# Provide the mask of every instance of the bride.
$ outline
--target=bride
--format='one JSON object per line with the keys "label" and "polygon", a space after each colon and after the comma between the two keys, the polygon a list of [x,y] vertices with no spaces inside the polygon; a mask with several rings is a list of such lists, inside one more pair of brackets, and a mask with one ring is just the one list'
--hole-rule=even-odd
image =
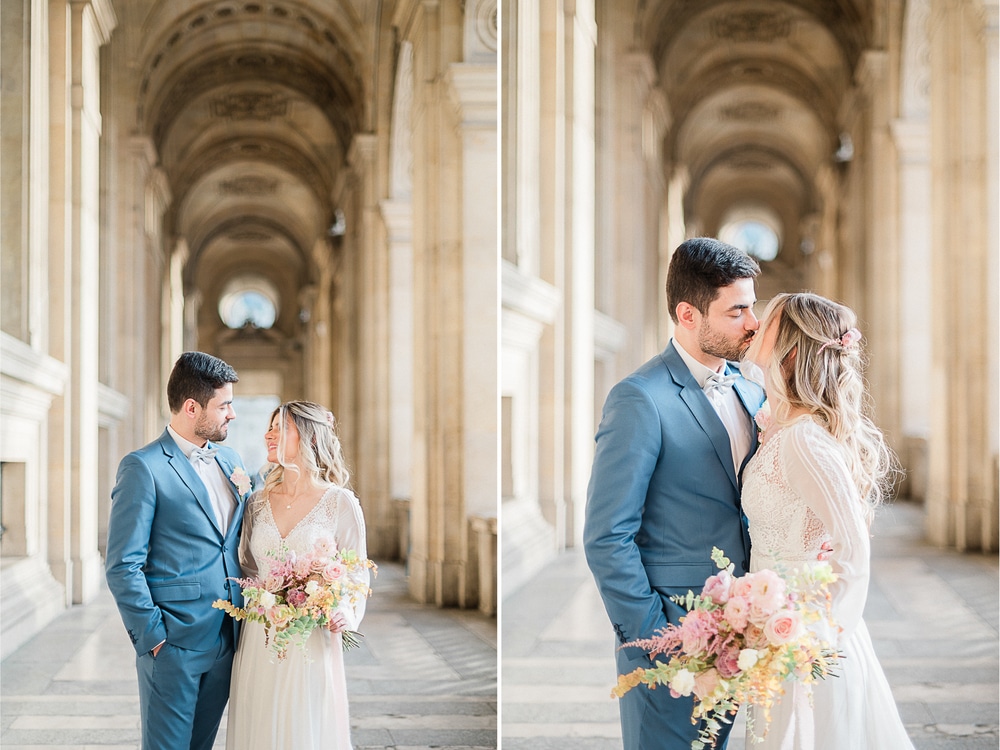
{"label": "bride", "polygon": [[[831,587],[833,618],[842,631],[833,637],[842,656],[836,676],[820,680],[813,688],[812,701],[802,683],[789,683],[771,711],[772,720],[763,743],[746,745],[759,750],[913,750],[862,618],[869,585],[870,525],[875,507],[882,501],[891,467],[890,455],[880,432],[863,412],[864,386],[856,317],[849,309],[814,294],[779,294],[769,303],[760,331],[744,357],[762,369],[772,421],[764,430],[762,445],[745,471],[742,501],[751,537],[751,570],[800,565],[825,557],[839,578]],[[755,734],[764,732],[764,722],[758,718]]]}
{"label": "bride", "polygon": [[[226,750],[310,750],[349,750],[351,746],[346,683],[342,646],[342,631],[357,628],[364,614],[364,599],[353,605],[343,602],[328,628],[313,631],[303,649],[291,645],[284,660],[278,661],[266,646],[263,625],[245,621],[233,667]],[[339,549],[354,549],[362,560],[367,557],[364,519],[357,499],[347,487],[348,475],[331,413],[314,402],[294,401],[283,404],[273,413],[265,438],[270,469],[263,487],[249,499],[245,513],[240,558],[244,576],[267,575],[258,566],[267,564],[265,557],[283,544],[296,553],[308,553],[320,539],[333,539]],[[369,574],[367,569],[358,574],[367,587]]]}

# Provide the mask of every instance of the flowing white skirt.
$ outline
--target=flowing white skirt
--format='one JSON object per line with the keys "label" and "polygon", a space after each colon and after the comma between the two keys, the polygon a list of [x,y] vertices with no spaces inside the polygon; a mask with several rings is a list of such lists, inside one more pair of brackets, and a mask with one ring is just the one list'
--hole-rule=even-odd
{"label": "flowing white skirt", "polygon": [[311,634],[304,650],[296,645],[289,647],[286,658],[280,662],[269,648],[264,647],[264,627],[257,623],[244,623],[233,667],[227,730],[226,750],[351,750],[349,715],[341,636],[319,628]]}
{"label": "flowing white skirt", "polygon": [[[913,746],[902,723],[889,685],[878,661],[865,623],[861,621],[850,636],[840,642],[839,647],[844,656],[837,671],[839,676],[825,678],[814,685],[811,706],[806,686],[792,682],[785,682],[786,691],[771,709],[771,722],[763,742],[754,743],[748,733],[746,750],[913,750]],[[755,725],[753,733],[760,737],[766,727],[761,712],[751,707]]]}

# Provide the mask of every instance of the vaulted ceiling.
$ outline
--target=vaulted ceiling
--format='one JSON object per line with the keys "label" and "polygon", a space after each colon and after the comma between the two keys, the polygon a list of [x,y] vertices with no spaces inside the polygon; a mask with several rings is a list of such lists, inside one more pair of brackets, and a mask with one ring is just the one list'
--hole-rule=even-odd
{"label": "vaulted ceiling", "polygon": [[138,54],[137,128],[152,139],[172,197],[163,228],[170,237],[183,238],[190,252],[184,280],[189,292],[198,289],[207,308],[217,305],[219,292],[234,275],[252,273],[272,279],[282,295],[278,322],[292,335],[297,316],[299,291],[314,275],[309,256],[316,243],[326,241],[337,211],[332,199],[354,135],[365,127],[369,99],[365,84],[372,63],[370,51],[371,3],[330,0],[159,0],[144,14]]}
{"label": "vaulted ceiling", "polygon": [[[685,165],[689,181],[684,210],[708,232],[717,232],[726,215],[741,206],[758,205],[781,217],[787,242],[798,251],[800,222],[818,210],[817,176],[824,167],[851,156],[842,147],[843,111],[858,65],[873,36],[870,3],[859,0],[804,0],[781,2],[766,0],[640,0],[635,35],[651,56],[670,109],[671,125],[664,150],[667,163]],[[784,248],[784,261],[797,262]]]}

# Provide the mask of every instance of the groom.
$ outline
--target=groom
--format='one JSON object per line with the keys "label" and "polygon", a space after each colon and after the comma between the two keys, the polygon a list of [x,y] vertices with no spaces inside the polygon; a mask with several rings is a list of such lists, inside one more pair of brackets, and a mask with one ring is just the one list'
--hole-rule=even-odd
{"label": "groom", "polygon": [[[717,546],[735,563],[737,576],[749,567],[749,540],[740,505],[740,479],[743,466],[758,444],[752,418],[764,400],[762,389],[740,377],[731,362],[741,358],[759,325],[751,307],[756,302],[754,284],[760,266],[743,251],[714,239],[698,238],[681,243],[671,258],[666,287],[669,310],[677,328],[666,349],[615,386],[607,398],[596,440],[596,450],[588,494],[584,532],[585,554],[620,644],[650,636],[685,613],[668,597],[698,590],[717,570],[709,556]],[[625,750],[688,750],[699,729],[690,721],[693,697],[672,698],[667,687],[651,690],[642,686],[630,690],[619,703]],[[616,652],[619,675],[653,664],[643,650],[632,647]],[[720,734],[724,747],[731,726],[725,725]]]}
{"label": "groom", "polygon": [[228,577],[241,577],[237,550],[248,481],[237,452],[212,443],[226,439],[229,422],[234,419],[233,386],[239,379],[234,369],[221,360],[200,352],[186,352],[176,361],[166,386],[171,422],[158,439],[122,459],[113,491],[107,543],[106,578],[137,654],[143,750],[209,750],[213,745],[228,697],[233,656],[238,633],[236,621],[211,605],[219,597],[242,606],[240,587]]}

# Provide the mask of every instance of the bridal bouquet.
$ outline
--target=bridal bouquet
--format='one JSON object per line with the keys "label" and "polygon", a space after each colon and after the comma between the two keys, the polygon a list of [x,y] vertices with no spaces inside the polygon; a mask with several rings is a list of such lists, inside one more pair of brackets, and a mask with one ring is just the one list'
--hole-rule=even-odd
{"label": "bridal bouquet", "polygon": [[[819,631],[838,632],[830,617],[830,597],[827,586],[837,579],[828,563],[818,563],[780,575],[771,569],[734,577],[732,564],[717,547],[711,557],[721,571],[707,580],[701,592],[671,598],[689,611],[677,625],[671,623],[653,637],[624,644],[645,649],[653,659],[662,654],[667,659],[620,676],[612,694],[619,698],[640,683],[650,688],[666,685],[673,697],[694,695],[692,723],[706,719],[692,750],[715,747],[722,723],[730,723],[740,704],[757,705],[766,725],[770,720],[770,709],[788,679],[810,684],[833,674],[839,657],[832,644],[819,636]],[[752,716],[748,714],[748,726],[757,742]]]}
{"label": "bridal bouquet", "polygon": [[[212,604],[236,619],[262,623],[265,628],[265,646],[269,645],[280,661],[286,657],[288,648],[292,643],[302,647],[314,629],[328,625],[339,605],[345,601],[353,604],[371,595],[370,587],[352,575],[367,569],[377,572],[376,563],[360,557],[354,550],[339,550],[332,541],[323,539],[308,553],[300,556],[283,545],[260,561],[260,570],[266,574],[256,578],[233,579],[241,586],[245,604],[243,608],[234,607],[228,600],[218,599]],[[359,644],[360,633],[346,630],[341,633],[345,651]]]}

